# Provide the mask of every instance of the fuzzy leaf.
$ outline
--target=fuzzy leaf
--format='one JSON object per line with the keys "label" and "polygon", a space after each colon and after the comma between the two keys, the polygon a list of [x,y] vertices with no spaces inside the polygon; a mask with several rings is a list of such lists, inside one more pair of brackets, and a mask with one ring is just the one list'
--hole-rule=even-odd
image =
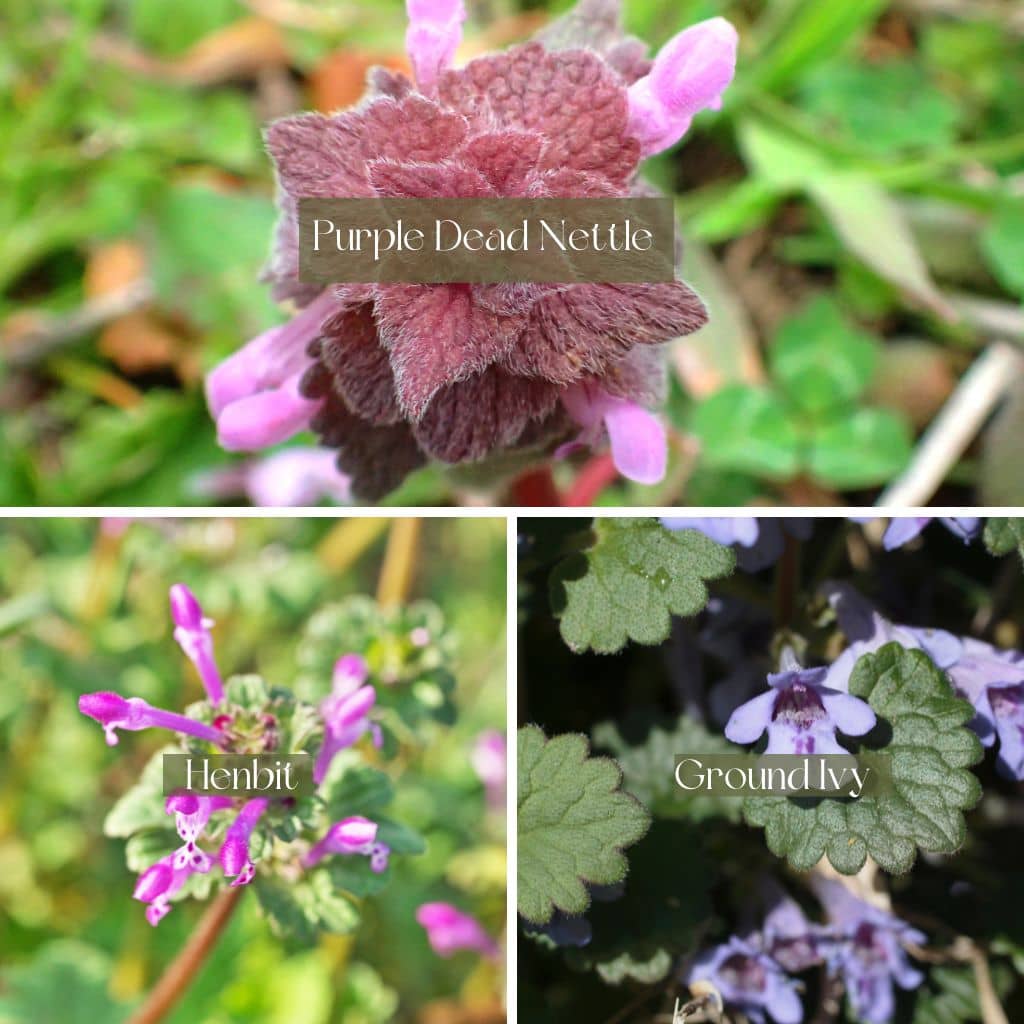
{"label": "fuzzy leaf", "polygon": [[986,523],[983,535],[985,545],[989,552],[995,555],[1005,555],[1016,549],[1020,554],[1024,561],[1024,518],[1000,517],[990,517]]}
{"label": "fuzzy leaf", "polygon": [[627,874],[627,862],[621,851],[645,835],[651,819],[642,805],[633,797],[620,791],[621,771],[612,759],[589,757],[587,738],[572,733],[548,739],[536,725],[520,728],[518,735],[518,910],[526,920],[539,924],[547,923],[557,908],[571,914],[583,913],[591,900],[585,883],[608,885],[621,881]]}
{"label": "fuzzy leaf", "polygon": [[963,843],[966,832],[963,812],[976,804],[982,795],[977,778],[965,769],[981,760],[983,750],[976,736],[965,726],[974,715],[970,704],[955,697],[948,679],[923,652],[892,643],[858,660],[850,679],[850,692],[868,701],[880,720],[868,739],[891,734],[888,742],[876,748],[891,756],[892,792],[854,801],[833,799],[795,800],[782,797],[757,797],[744,800],[744,816],[749,824],[765,827],[767,844],[775,855],[786,857],[795,870],[809,870],[825,855],[839,872],[852,875],[862,867],[868,854],[889,873],[902,874],[911,868],[919,848],[927,852],[954,853]]}
{"label": "fuzzy leaf", "polygon": [[629,638],[643,644],[658,644],[668,637],[672,615],[694,615],[705,606],[709,597],[704,580],[723,578],[735,567],[734,553],[693,530],[669,531],[652,519],[614,519],[596,519],[593,529],[596,542],[584,552],[569,557],[555,567],[551,580],[550,594],[553,611],[561,620],[561,634],[571,649],[578,652],[591,648],[598,653],[612,653],[623,647]]}
{"label": "fuzzy leaf", "polygon": [[143,770],[138,782],[123,794],[108,814],[104,822],[104,834],[110,837],[126,838],[144,829],[160,829],[173,828],[173,819],[166,814],[162,785],[163,773],[162,757],[166,753],[181,753],[180,749],[168,745],[153,755]]}
{"label": "fuzzy leaf", "polygon": [[[929,973],[926,985],[918,991],[915,1003],[912,1024],[963,1024],[981,1019],[981,1010],[973,971],[968,967],[936,966]],[[992,979],[997,993],[1001,998],[1012,986],[1012,972],[1002,969],[1006,965],[996,965],[992,972]]]}
{"label": "fuzzy leaf", "polygon": [[666,977],[675,958],[692,950],[700,925],[711,915],[709,871],[698,832],[693,826],[677,822],[658,821],[630,854],[632,870],[622,897],[612,901],[595,901],[588,913],[593,935],[587,946],[567,953],[570,964],[595,970],[606,983],[617,984],[629,979],[652,985]]}

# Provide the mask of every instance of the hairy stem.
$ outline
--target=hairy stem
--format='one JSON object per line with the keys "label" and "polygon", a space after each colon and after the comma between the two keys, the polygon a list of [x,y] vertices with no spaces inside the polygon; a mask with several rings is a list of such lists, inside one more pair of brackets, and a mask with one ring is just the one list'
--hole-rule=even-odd
{"label": "hairy stem", "polygon": [[167,968],[142,1005],[130,1019],[128,1024],[159,1024],[180,999],[205,962],[229,921],[244,889],[236,888],[222,891],[209,906],[183,948]]}

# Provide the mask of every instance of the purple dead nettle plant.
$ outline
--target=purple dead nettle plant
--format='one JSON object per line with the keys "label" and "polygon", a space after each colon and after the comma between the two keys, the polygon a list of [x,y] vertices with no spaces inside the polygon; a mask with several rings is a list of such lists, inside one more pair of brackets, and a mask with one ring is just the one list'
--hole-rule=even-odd
{"label": "purple dead nettle plant", "polygon": [[333,450],[357,497],[376,500],[423,463],[513,465],[609,439],[616,466],[624,476],[649,484],[663,477],[667,449],[664,427],[652,411],[664,397],[664,344],[705,324],[702,301],[684,284],[341,284],[324,288],[299,282],[297,208],[300,197],[624,197],[651,193],[638,176],[640,161],[677,143],[699,111],[717,107],[734,71],[737,36],[722,17],[695,25],[670,40],[652,60],[641,42],[621,34],[616,0],[588,0],[526,44],[452,68],[465,14],[461,0],[408,0],[407,45],[414,78],[380,68],[370,71],[367,94],[357,107],[331,115],[305,114],[276,121],[265,136],[277,173],[279,218],[266,277],[277,300],[291,302],[298,311],[289,323],[261,334],[213,370],[207,380],[207,396],[223,447],[240,451],[263,449],[310,428]]}
{"label": "purple dead nettle plant", "polygon": [[[193,593],[181,583],[169,590],[175,639],[197,670],[207,698],[180,713],[153,707],[142,699],[107,691],[82,695],[79,710],[102,724],[108,745],[118,744],[118,730],[165,729],[173,734],[178,746],[157,752],[142,780],[108,819],[109,833],[163,842],[161,830],[153,827],[163,813],[172,816],[180,845],[142,868],[133,895],[147,905],[146,918],[154,926],[170,911],[172,901],[189,894],[190,880],[219,868],[230,887],[248,886],[261,875],[301,885],[310,873],[335,857],[364,857],[372,875],[385,873],[392,847],[384,840],[382,824],[355,812],[332,822],[330,817],[345,807],[344,771],[338,787],[331,767],[341,751],[352,751],[365,735],[380,746],[380,729],[371,717],[376,695],[374,687],[366,684],[367,666],[361,655],[348,653],[336,662],[331,693],[317,707],[297,699],[286,689],[268,687],[259,677],[239,677],[223,682],[214,655],[211,620],[205,616]],[[307,753],[315,755],[314,780],[318,788],[314,797],[259,797],[248,799],[180,793],[163,798],[158,780],[162,753],[178,751],[196,753]],[[128,810],[141,817],[123,822]]]}

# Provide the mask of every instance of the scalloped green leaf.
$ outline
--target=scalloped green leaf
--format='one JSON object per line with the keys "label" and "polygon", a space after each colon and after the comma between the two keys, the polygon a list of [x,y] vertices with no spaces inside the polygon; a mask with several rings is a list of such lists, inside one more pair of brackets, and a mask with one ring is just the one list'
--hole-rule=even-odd
{"label": "scalloped green leaf", "polygon": [[1016,517],[990,517],[985,524],[983,538],[985,545],[989,552],[995,555],[1004,555],[1017,550],[1024,562],[1024,518]]}
{"label": "scalloped green leaf", "polygon": [[578,652],[592,649],[598,653],[615,653],[630,639],[643,644],[663,643],[669,633],[672,615],[694,615],[706,605],[709,595],[704,581],[726,577],[736,565],[733,551],[692,530],[670,531],[653,519],[596,519],[593,527],[594,543],[585,551],[571,555],[556,566],[551,577],[550,598],[554,614],[560,618],[561,635],[571,649]]}
{"label": "scalloped green leaf", "polygon": [[518,911],[527,920],[540,925],[549,922],[556,908],[573,915],[585,912],[591,900],[586,883],[608,885],[621,881],[627,875],[627,861],[621,850],[637,842],[648,830],[651,816],[634,797],[620,790],[622,774],[615,760],[590,757],[588,740],[580,734],[566,734],[547,739],[541,728],[528,725],[518,731]]}
{"label": "scalloped green leaf", "polygon": [[982,759],[982,748],[975,734],[965,726],[973,716],[971,704],[956,697],[947,678],[924,653],[892,643],[858,660],[850,680],[850,692],[868,701],[880,720],[864,745],[870,748],[872,739],[891,732],[888,742],[875,748],[891,756],[892,792],[854,800],[825,799],[798,800],[781,797],[757,797],[744,800],[744,816],[749,824],[764,827],[768,847],[798,870],[809,870],[825,856],[843,874],[857,873],[869,854],[884,870],[901,875],[911,868],[918,850],[948,854],[958,850],[966,836],[964,813],[981,799],[981,785],[968,768]]}
{"label": "scalloped green leaf", "polygon": [[647,985],[664,980],[677,956],[693,951],[700,930],[711,914],[709,871],[698,828],[688,823],[659,820],[630,853],[631,871],[622,897],[608,902],[595,901],[588,913],[593,938],[585,947],[567,952],[570,965],[595,970],[605,982],[616,985],[631,979]]}

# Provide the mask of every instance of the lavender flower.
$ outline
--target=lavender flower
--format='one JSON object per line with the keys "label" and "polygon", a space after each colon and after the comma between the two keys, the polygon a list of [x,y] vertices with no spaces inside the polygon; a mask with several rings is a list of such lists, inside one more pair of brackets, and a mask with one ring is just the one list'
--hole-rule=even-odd
{"label": "lavender flower", "polygon": [[314,782],[318,785],[323,781],[336,754],[357,742],[366,732],[370,732],[377,747],[381,747],[382,737],[379,726],[369,720],[368,714],[376,700],[376,691],[373,686],[359,684],[366,676],[365,661],[359,669],[354,662],[347,662],[340,673],[336,664],[333,693],[321,703],[321,713],[324,721],[325,733],[323,742],[314,767]]}
{"label": "lavender flower", "polygon": [[436,954],[446,958],[461,950],[475,951],[482,956],[493,959],[500,958],[500,950],[497,944],[486,932],[479,922],[450,904],[442,902],[434,902],[421,905],[416,912],[416,919],[426,930],[429,943]]}
{"label": "lavender flower", "polygon": [[228,829],[219,853],[219,859],[225,875],[234,879],[230,884],[233,887],[249,884],[255,876],[255,867],[250,858],[249,849],[249,840],[257,823],[268,807],[268,800],[264,798],[255,798],[246,802],[233,823]]}
{"label": "lavender flower", "polygon": [[823,961],[822,949],[825,936],[825,929],[808,921],[798,903],[783,892],[779,886],[773,886],[774,900],[762,926],[762,944],[767,953],[790,973],[799,973]]}
{"label": "lavender flower", "polygon": [[78,704],[80,712],[95,719],[103,726],[107,744],[113,746],[118,744],[117,729],[136,731],[154,727],[167,729],[220,745],[226,742],[223,734],[215,728],[182,715],[153,707],[141,698],[124,698],[110,691],[101,691],[80,696]]}
{"label": "lavender flower", "polygon": [[719,543],[733,547],[737,555],[737,565],[746,572],[757,572],[778,561],[784,550],[787,535],[799,540],[809,539],[813,528],[813,520],[788,517],[667,517],[660,520],[667,529],[695,529]]}
{"label": "lavender flower", "polygon": [[390,847],[376,839],[378,827],[375,823],[361,816],[351,816],[336,823],[330,827],[324,837],[313,846],[303,860],[303,864],[308,868],[314,867],[328,855],[365,855],[369,857],[371,869],[376,873],[381,873],[387,868],[390,851]]}
{"label": "lavender flower", "polygon": [[[898,517],[892,519],[883,537],[883,546],[887,551],[901,547],[918,536],[935,517]],[[981,520],[975,517],[940,517],[940,522],[955,535],[966,543],[974,539],[980,530]]]}
{"label": "lavender flower", "polygon": [[212,704],[217,705],[223,700],[223,685],[214,657],[211,630],[214,624],[212,620],[204,616],[198,601],[187,586],[179,583],[170,588],[170,602],[172,617],[175,624],[174,637],[185,654],[196,667]]}
{"label": "lavender flower", "polygon": [[659,521],[669,530],[691,529],[698,531],[717,543],[727,546],[736,545],[750,548],[757,540],[760,532],[758,519],[754,517],[665,517]]}
{"label": "lavender flower", "polygon": [[848,752],[835,740],[836,731],[840,730],[848,735],[859,736],[871,730],[876,722],[875,714],[863,700],[825,685],[829,670],[825,668],[802,669],[788,650],[783,656],[782,671],[768,676],[769,690],[735,709],[725,727],[725,735],[736,744],[755,743],[766,730],[769,736],[765,754],[843,754]]}
{"label": "lavender flower", "polygon": [[472,762],[475,770],[485,787],[488,805],[494,810],[500,811],[504,809],[506,800],[507,758],[505,736],[497,730],[487,730],[478,737],[472,753]]}
{"label": "lavender flower", "polygon": [[687,985],[702,981],[710,981],[721,995],[725,1003],[739,1010],[757,1024],[764,1024],[767,1015],[778,1024],[799,1024],[803,1019],[803,1008],[797,993],[796,983],[790,980],[776,961],[761,949],[756,938],[731,936],[727,942],[698,956],[683,977]]}
{"label": "lavender flower", "polygon": [[495,285],[338,285],[323,290],[298,281],[298,201],[300,197],[621,196],[640,194],[639,160],[676,143],[699,110],[717,107],[734,71],[736,32],[720,17],[696,25],[671,40],[651,63],[639,41],[623,38],[614,5],[586,1],[532,42],[451,69],[465,11],[460,0],[408,0],[407,46],[415,78],[382,69],[371,71],[369,93],[359,107],[329,116],[308,113],[271,124],[266,141],[277,170],[280,215],[267,275],[277,300],[291,300],[301,310],[289,323],[265,332],[215,369],[207,379],[208,401],[224,448],[257,450],[311,427],[332,448],[357,497],[377,499],[430,459],[450,464],[542,456],[568,441],[577,426],[588,445],[608,436],[616,465],[624,475],[648,483],[661,478],[667,457],[664,428],[648,409],[660,402],[664,389],[663,344],[702,327],[707,315],[697,296],[681,281],[651,284]]}
{"label": "lavender flower", "polygon": [[828,913],[835,935],[829,946],[826,958],[830,969],[842,975],[854,1016],[868,1024],[888,1024],[893,1018],[895,1010],[893,983],[904,989],[914,989],[922,983],[924,976],[912,966],[903,948],[904,943],[922,944],[927,937],[891,914],[858,899],[842,883],[812,875],[812,884]]}

